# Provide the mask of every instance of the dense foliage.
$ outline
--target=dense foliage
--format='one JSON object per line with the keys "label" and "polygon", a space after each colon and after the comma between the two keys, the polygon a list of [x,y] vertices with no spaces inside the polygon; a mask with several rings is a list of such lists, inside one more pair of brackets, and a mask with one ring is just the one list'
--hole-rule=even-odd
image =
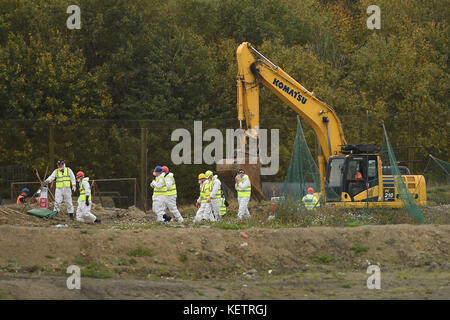
{"label": "dense foliage", "polygon": [[[384,119],[393,145],[414,145],[423,147],[420,152],[448,160],[448,109],[449,94],[448,53],[450,8],[446,0],[376,0],[341,0],[337,1],[317,0],[80,0],[76,3],[81,9],[81,30],[69,30],[66,25],[68,7],[74,1],[58,0],[0,0],[0,120],[52,120],[37,124],[39,133],[31,134],[30,128],[2,126],[0,142],[0,166],[20,164],[43,169],[48,161],[48,144],[46,127],[51,124],[65,127],[62,131],[57,129],[56,155],[80,167],[87,167],[98,176],[137,176],[139,172],[139,125],[128,131],[121,129],[124,120],[190,120],[229,119],[236,119],[235,98],[236,48],[243,41],[250,42],[307,88],[335,108],[342,121],[347,140],[352,143],[365,143],[365,113],[370,110],[370,143],[382,144],[382,135],[377,123]],[[290,124],[282,135],[280,181],[286,172],[295,133],[295,116],[291,110],[267,90],[262,89],[262,123],[267,127],[276,127],[273,118],[290,119]],[[149,131],[149,168],[160,162],[170,163],[170,126],[160,125]],[[368,30],[366,8],[373,3],[381,8],[381,30]],[[91,128],[76,131],[75,120],[116,120],[99,129]],[[195,181],[195,173],[190,169],[178,175]],[[314,144],[313,135],[305,127],[305,135]],[[182,122],[173,122],[172,129],[181,126]],[[130,146],[135,144],[137,149],[131,153]]]}

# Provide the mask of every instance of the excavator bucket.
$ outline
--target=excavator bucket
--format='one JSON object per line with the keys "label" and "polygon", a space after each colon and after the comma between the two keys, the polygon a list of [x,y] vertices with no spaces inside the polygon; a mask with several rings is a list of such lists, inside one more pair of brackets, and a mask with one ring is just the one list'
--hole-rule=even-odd
{"label": "excavator bucket", "polygon": [[[236,174],[239,169],[243,169],[248,176],[251,182],[252,187],[251,198],[258,201],[265,200],[264,195],[262,191],[260,175],[261,168],[261,164],[259,162],[256,164],[249,164],[247,160],[246,163],[241,164],[237,163],[235,159],[224,159],[219,161],[216,165],[216,170],[218,174],[221,179],[227,186],[231,190],[235,197],[237,197],[237,195],[234,187],[235,183],[235,178]],[[248,157],[245,159],[248,160]]]}

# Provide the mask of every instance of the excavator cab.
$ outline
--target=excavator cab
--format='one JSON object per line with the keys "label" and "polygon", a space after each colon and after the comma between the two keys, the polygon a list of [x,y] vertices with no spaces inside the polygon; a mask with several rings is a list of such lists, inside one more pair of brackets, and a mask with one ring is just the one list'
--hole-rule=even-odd
{"label": "excavator cab", "polygon": [[363,155],[351,155],[331,157],[328,164],[326,182],[327,185],[326,192],[327,201],[335,202],[346,201],[366,201],[369,188],[369,201],[378,201],[378,191],[381,162],[379,156],[375,154],[365,154]]}
{"label": "excavator cab", "polygon": [[328,162],[326,180],[326,195],[327,201],[332,202],[349,201],[353,202],[364,201],[378,201],[379,197],[379,186],[382,174],[382,163],[378,153],[380,149],[378,146],[366,145],[348,145],[342,147],[341,151],[342,155],[330,157]]}

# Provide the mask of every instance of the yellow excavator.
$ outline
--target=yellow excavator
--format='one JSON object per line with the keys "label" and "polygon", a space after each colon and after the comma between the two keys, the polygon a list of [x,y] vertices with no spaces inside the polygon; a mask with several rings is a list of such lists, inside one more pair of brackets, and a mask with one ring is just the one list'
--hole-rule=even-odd
{"label": "yellow excavator", "polygon": [[[351,207],[401,207],[402,203],[394,184],[394,177],[390,175],[383,175],[383,167],[378,147],[370,145],[349,145],[346,141],[340,120],[333,109],[301,85],[278,66],[273,63],[259,52],[248,42],[244,42],[237,49],[238,72],[237,77],[237,102],[238,118],[241,124],[245,120],[245,139],[258,139],[260,127],[259,118],[259,83],[265,86],[283,101],[301,117],[306,120],[315,132],[321,149],[318,157],[321,185],[320,196],[329,205]],[[252,194],[255,199],[264,199],[260,179],[260,171],[261,165],[241,164],[226,159],[217,164],[217,171],[228,185],[234,185],[233,178],[238,168],[244,168],[252,181]],[[426,186],[424,177],[420,175],[402,175],[405,184],[418,205],[426,205]]]}

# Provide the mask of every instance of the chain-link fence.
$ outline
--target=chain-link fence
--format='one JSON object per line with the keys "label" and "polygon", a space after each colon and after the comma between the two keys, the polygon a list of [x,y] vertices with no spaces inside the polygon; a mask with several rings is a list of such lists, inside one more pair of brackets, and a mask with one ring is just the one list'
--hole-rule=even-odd
{"label": "chain-link fence", "polygon": [[[114,198],[113,205],[122,207],[134,205],[149,208],[152,191],[149,185],[153,178],[152,172],[155,165],[167,165],[175,175],[178,192],[178,198],[181,203],[192,203],[198,196],[197,176],[201,172],[215,168],[215,162],[230,155],[230,151],[236,147],[237,142],[232,132],[240,127],[237,119],[210,119],[202,121],[187,120],[181,121],[112,121],[82,120],[70,121],[0,121],[0,198],[4,201],[9,201],[25,186],[31,187],[32,194],[39,185],[19,183],[24,182],[37,182],[36,169],[42,177],[47,169],[47,177],[55,168],[57,159],[63,159],[75,174],[81,169],[91,180],[129,178],[128,182],[103,182],[98,184],[99,192],[110,193],[104,197]],[[384,121],[388,132],[392,132],[391,141],[399,163],[406,166],[415,174],[421,174],[427,164],[429,152],[446,161],[448,156],[431,147],[422,145],[423,139],[409,129],[410,121],[397,115],[369,113],[368,119],[365,114],[340,116],[348,143],[360,143],[383,144],[382,128],[378,125],[380,121]],[[294,116],[286,118],[261,118],[261,128],[267,129],[267,157],[273,162],[265,166],[275,165],[275,156],[279,161],[274,174],[261,176],[264,189],[267,197],[280,193],[289,165],[297,127],[297,118]],[[315,162],[320,148],[312,128],[305,121],[301,120],[305,138]],[[223,148],[212,148],[216,141]],[[277,151],[271,150],[272,142],[277,146]]]}

